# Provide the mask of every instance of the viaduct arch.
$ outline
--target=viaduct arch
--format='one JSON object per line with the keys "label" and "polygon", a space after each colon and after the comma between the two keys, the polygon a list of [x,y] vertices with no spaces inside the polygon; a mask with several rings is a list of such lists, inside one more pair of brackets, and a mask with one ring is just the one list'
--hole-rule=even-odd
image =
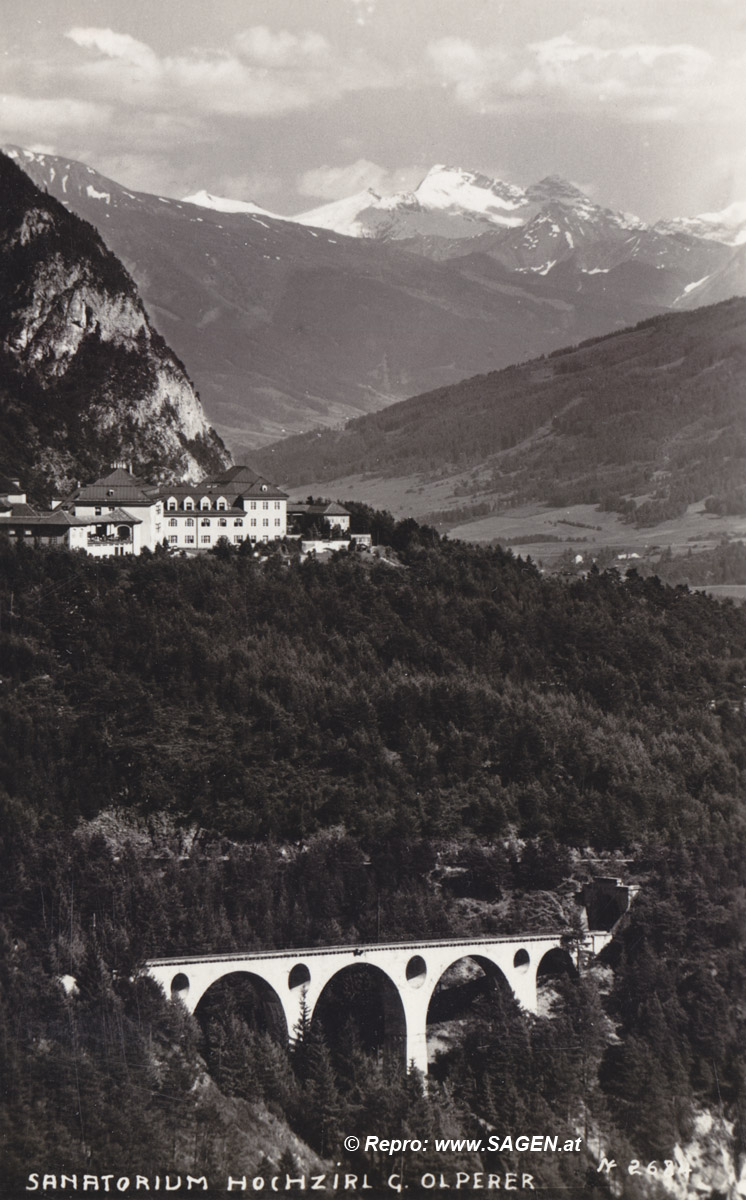
{"label": "viaduct arch", "polygon": [[[529,1012],[537,1011],[537,972],[543,959],[552,952],[563,951],[562,933],[382,944],[153,959],[145,963],[145,971],[157,981],[167,996],[181,1001],[192,1014],[209,988],[227,975],[243,973],[258,977],[273,991],[283,1011],[290,1038],[298,1024],[304,997],[310,1017],[326,985],[346,967],[365,964],[379,969],[392,982],[402,1004],[406,1062],[427,1075],[427,1014],[438,981],[451,966],[467,956],[483,961],[500,971],[521,1006]],[[609,942],[612,933],[590,932],[579,953],[595,955]]]}

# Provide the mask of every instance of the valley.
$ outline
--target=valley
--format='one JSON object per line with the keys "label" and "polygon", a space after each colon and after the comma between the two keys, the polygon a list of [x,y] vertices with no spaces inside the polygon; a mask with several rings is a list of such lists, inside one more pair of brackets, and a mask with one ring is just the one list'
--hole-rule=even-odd
{"label": "valley", "polygon": [[36,183],[94,226],[134,277],[157,329],[188,366],[211,422],[236,457],[303,430],[335,428],[361,413],[372,413],[418,393],[531,358],[631,324],[670,307],[717,301],[746,291],[746,266],[738,227],[715,225],[722,242],[677,224],[668,232],[596,204],[567,182],[550,176],[526,191],[455,168],[433,167],[413,196],[393,197],[373,208],[363,196],[364,212],[378,213],[373,225],[319,212],[281,219],[247,202],[220,199],[203,190],[186,200],[135,192],[70,159],[7,145],[5,149]]}

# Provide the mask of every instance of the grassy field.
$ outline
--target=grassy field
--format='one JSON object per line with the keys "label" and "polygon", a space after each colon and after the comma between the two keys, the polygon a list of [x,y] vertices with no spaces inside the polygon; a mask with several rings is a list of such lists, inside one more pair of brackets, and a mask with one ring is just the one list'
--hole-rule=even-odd
{"label": "grassy field", "polygon": [[702,591],[715,598],[730,599],[740,603],[746,602],[746,585],[740,584],[716,584],[712,585],[701,585],[693,590]]}
{"label": "grassy field", "polygon": [[[705,512],[703,502],[690,505],[682,517],[650,527],[640,528],[624,523],[618,514],[598,511],[594,505],[578,505],[562,508],[553,508],[534,503],[510,508],[501,513],[468,519],[464,513],[460,520],[437,522],[439,528],[451,537],[476,542],[497,542],[511,547],[516,554],[527,555],[551,569],[570,552],[590,560],[601,551],[612,550],[612,557],[631,555],[653,560],[669,548],[674,555],[711,549],[725,538],[746,539],[746,517],[717,515]],[[450,476],[438,479],[424,479],[417,475],[389,478],[355,475],[332,482],[304,485],[302,492],[341,500],[354,499],[391,512],[399,518],[412,517],[420,521],[433,523],[431,514],[451,509],[462,510],[477,498],[457,494],[466,484],[466,476]],[[633,565],[636,560],[618,557],[619,564]]]}

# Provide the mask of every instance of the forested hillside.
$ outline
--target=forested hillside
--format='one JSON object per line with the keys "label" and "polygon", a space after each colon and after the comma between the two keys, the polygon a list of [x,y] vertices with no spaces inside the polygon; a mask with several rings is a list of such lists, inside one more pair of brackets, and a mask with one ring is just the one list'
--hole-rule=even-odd
{"label": "forested hillside", "polygon": [[[64,552],[0,545],[2,768],[0,971],[0,1121],[8,1197],[24,1195],[29,1170],[205,1174],[224,1195],[226,1174],[269,1175],[346,1167],[379,1182],[392,1170],[387,1159],[340,1149],[345,1133],[380,1129],[383,1136],[480,1137],[484,1131],[565,1133],[584,1141],[578,1155],[421,1154],[401,1164],[413,1196],[422,1171],[531,1171],[547,1196],[610,1195],[617,1181],[596,1172],[601,1155],[659,1163],[696,1141],[700,1183],[725,1191],[745,1149],[744,821],[746,612],[650,579],[597,572],[572,582],[548,579],[509,553],[440,540],[431,530],[368,513],[393,548],[389,558],[348,555],[302,564],[223,547],[195,560],[156,555],[97,561]],[[352,980],[300,1034],[292,1052],[272,1039],[255,996],[229,991],[190,1018],[137,972],[148,955],[563,927],[577,938],[574,895],[598,871],[639,882],[642,892],[599,965],[543,982],[543,1016],[527,1017],[505,991],[460,978],[438,996],[431,1019],[450,1028],[428,1095],[380,1052],[381,1001]],[[647,1183],[624,1174],[625,1196],[650,1196]]]}
{"label": "forested hillside", "polygon": [[742,400],[746,375],[746,301],[739,299],[708,308],[654,318],[628,330],[402,402],[384,411],[351,421],[344,429],[291,438],[262,451],[256,458],[271,477],[287,483],[334,481],[356,474],[402,481],[399,490],[412,489],[417,479],[453,476],[457,524],[467,520],[470,505],[481,514],[528,501],[541,501],[555,506],[594,503],[651,525],[682,512],[688,503],[709,498],[732,511],[746,512],[746,409]]}
{"label": "forested hillside", "polygon": [[403,559],[394,563],[346,555],[331,564],[291,565],[274,558],[261,570],[248,552],[188,561],[157,554],[121,563],[21,550],[3,550],[4,747],[1,783],[25,808],[72,821],[113,805],[179,814],[230,835],[295,838],[340,823],[359,834],[408,833],[548,834],[584,844],[618,845],[643,833],[706,834],[743,821],[743,723],[724,723],[710,711],[710,701],[728,693],[740,698],[746,681],[746,614],[656,581],[594,573],[568,587],[541,578],[533,566],[502,552],[443,541],[405,521],[391,531]]}

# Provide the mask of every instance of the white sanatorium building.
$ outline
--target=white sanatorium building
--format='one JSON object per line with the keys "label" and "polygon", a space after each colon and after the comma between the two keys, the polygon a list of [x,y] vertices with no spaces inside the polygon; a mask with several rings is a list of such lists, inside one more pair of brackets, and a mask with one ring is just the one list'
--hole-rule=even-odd
{"label": "white sanatorium building", "polygon": [[97,556],[136,554],[165,542],[173,549],[192,551],[206,550],[225,537],[231,545],[245,541],[266,542],[284,538],[287,532],[287,495],[246,466],[234,466],[197,484],[153,486],[135,477],[122,463],[105,476],[57,501],[51,512],[41,513],[29,506],[17,480],[0,479],[0,528],[16,539],[28,539],[80,549]]}

